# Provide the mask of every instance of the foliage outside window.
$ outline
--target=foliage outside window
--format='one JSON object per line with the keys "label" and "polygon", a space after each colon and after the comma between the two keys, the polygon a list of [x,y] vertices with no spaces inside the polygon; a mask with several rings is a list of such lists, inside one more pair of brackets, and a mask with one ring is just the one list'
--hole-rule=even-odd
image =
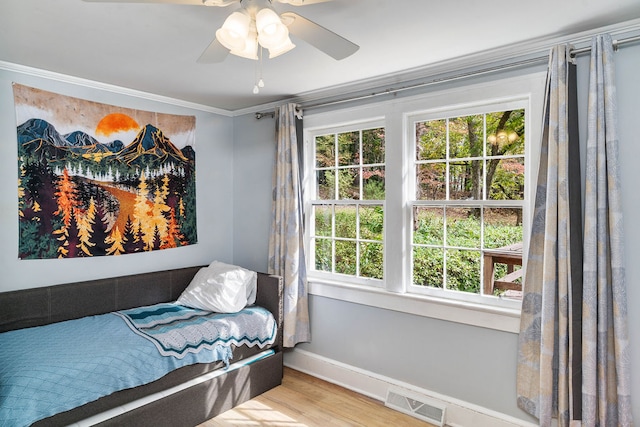
{"label": "foliage outside window", "polygon": [[368,279],[382,279],[384,275],[383,269],[384,251],[383,233],[384,229],[385,169],[385,129],[380,127],[366,129],[356,129],[343,132],[325,133],[314,137],[314,151],[315,155],[314,178],[315,185],[311,203],[311,215],[310,250],[313,270]]}
{"label": "foliage outside window", "polygon": [[[410,202],[412,224],[410,230],[412,290],[437,289],[483,295],[483,253],[523,244],[523,213],[525,198],[525,109],[508,110],[433,119],[416,117],[411,120],[415,137],[415,149],[413,163],[413,185]],[[508,265],[496,265],[495,277],[507,275]],[[497,290],[492,295],[500,295],[503,291]]]}

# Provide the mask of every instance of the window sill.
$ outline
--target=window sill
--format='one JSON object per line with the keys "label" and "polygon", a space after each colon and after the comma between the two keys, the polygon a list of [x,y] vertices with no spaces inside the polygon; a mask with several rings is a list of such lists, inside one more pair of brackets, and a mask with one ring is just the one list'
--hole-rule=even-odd
{"label": "window sill", "polygon": [[367,286],[355,285],[309,277],[309,291],[311,295],[320,296],[390,310],[416,315],[512,333],[518,333],[520,325],[520,310],[507,308],[496,307],[424,295],[394,293],[383,289]]}

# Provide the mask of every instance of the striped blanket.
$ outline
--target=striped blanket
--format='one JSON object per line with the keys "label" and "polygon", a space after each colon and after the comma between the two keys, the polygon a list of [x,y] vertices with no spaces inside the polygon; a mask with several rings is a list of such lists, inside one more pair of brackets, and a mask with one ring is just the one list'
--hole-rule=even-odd
{"label": "striped blanket", "polygon": [[256,346],[263,348],[273,343],[276,339],[277,327],[273,315],[266,309],[256,306],[248,307],[237,313],[226,314],[214,313],[187,307],[173,303],[161,303],[155,305],[120,311],[114,313],[123,318],[133,332],[151,341],[162,355],[182,358],[189,353],[197,353],[204,349],[224,348],[224,361],[227,365],[231,356],[231,344],[238,346],[245,344],[250,347]]}

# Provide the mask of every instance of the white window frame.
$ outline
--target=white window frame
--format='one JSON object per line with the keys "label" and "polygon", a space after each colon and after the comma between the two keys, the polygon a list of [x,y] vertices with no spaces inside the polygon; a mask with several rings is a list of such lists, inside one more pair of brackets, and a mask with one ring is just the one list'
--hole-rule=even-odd
{"label": "white window frame", "polygon": [[[415,156],[416,148],[415,123],[446,118],[462,117],[500,111],[525,109],[525,193],[523,201],[502,201],[480,200],[465,201],[457,200],[447,201],[435,200],[432,204],[428,202],[424,204],[434,206],[476,207],[481,205],[485,207],[523,207],[523,247],[528,247],[528,239],[530,232],[530,219],[531,193],[528,188],[532,183],[527,179],[531,168],[535,169],[528,160],[530,140],[529,136],[530,126],[529,96],[520,95],[511,99],[495,101],[487,100],[471,106],[464,105],[462,108],[455,106],[449,109],[443,109],[439,108],[427,111],[410,113],[406,114],[406,133],[405,140],[408,145],[407,151],[412,154],[409,167],[409,173],[412,178],[415,176]],[[407,292],[453,299],[492,306],[514,309],[519,309],[521,305],[520,301],[438,288],[414,285],[411,280],[412,274],[411,262],[406,262],[406,275],[408,279]],[[415,198],[416,190],[414,179],[408,179],[406,183],[409,197],[406,208],[407,224],[412,221],[412,209]],[[411,227],[406,227],[408,233],[406,253],[411,258],[413,233]],[[523,256],[523,264],[522,268],[526,268],[526,257]],[[483,194],[487,191],[486,185],[483,185]],[[479,275],[482,279],[482,267]],[[484,261],[481,257],[481,266]]]}
{"label": "white window frame", "polygon": [[[535,189],[542,125],[542,117],[546,72],[537,72],[475,84],[461,84],[453,89],[446,85],[429,93],[353,107],[315,113],[311,111],[305,111],[305,163],[307,172],[314,169],[313,135],[324,129],[347,129],[369,122],[382,123],[385,130],[385,180],[386,190],[384,235],[384,279],[382,287],[350,281],[336,275],[319,274],[308,269],[311,295],[341,300],[375,307],[514,333],[519,331],[520,303],[511,301],[492,305],[448,293],[410,292],[410,264],[406,249],[410,246],[408,229],[410,225],[408,203],[412,198],[405,177],[412,171],[414,135],[409,135],[411,127],[410,119],[416,115],[472,108],[482,105],[516,101],[527,102],[526,143],[525,212],[530,212],[535,197]],[[307,196],[313,186],[314,178],[307,173],[303,184]],[[523,218],[524,229],[529,230],[530,213]],[[310,225],[310,215],[307,215],[307,230]],[[307,251],[309,242],[307,233]]]}
{"label": "white window frame", "polygon": [[[310,220],[312,207],[323,202],[335,206],[339,205],[376,206],[381,205],[385,214],[383,229],[386,229],[386,204],[384,200],[361,200],[339,199],[321,200],[317,199],[315,180],[315,137],[330,134],[336,134],[380,128],[384,128],[384,120],[377,119],[338,125],[336,126],[316,128],[305,131],[305,141],[309,141],[305,148],[306,157],[305,162],[305,170],[309,171],[309,183],[306,187],[305,196],[305,210],[307,219],[306,228],[306,253],[309,254],[307,270],[314,276],[329,281],[337,279],[349,283],[380,288],[384,287],[384,279],[369,278],[360,276],[353,276],[316,270],[312,264],[315,258],[315,249],[311,243],[312,238],[315,234],[315,222]],[[358,243],[367,239],[361,239],[359,232],[355,239]],[[335,228],[335,216],[332,216],[332,228]],[[379,244],[385,245],[385,234]]]}

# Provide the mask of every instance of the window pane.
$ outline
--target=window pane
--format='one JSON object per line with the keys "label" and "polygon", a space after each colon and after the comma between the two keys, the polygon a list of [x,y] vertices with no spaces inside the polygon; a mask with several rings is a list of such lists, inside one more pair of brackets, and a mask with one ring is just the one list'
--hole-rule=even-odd
{"label": "window pane", "polygon": [[413,247],[413,283],[416,285],[442,288],[444,279],[443,270],[444,272],[444,253],[443,249],[435,249],[423,247]]}
{"label": "window pane", "polygon": [[363,199],[368,200],[385,200],[385,167],[372,167],[370,168],[363,168]]}
{"label": "window pane", "polygon": [[380,164],[385,162],[385,128],[378,128],[376,129],[363,130],[362,134],[363,142],[362,152],[363,150],[363,164]]}
{"label": "window pane", "polygon": [[484,221],[485,225],[484,234],[484,247],[487,249],[493,249],[500,248],[522,242],[523,237],[522,212],[522,208],[487,208],[484,212]]}
{"label": "window pane", "polygon": [[524,200],[524,158],[506,158],[501,160],[495,159],[488,160],[487,185],[489,189],[489,193],[488,198],[492,200]]}
{"label": "window pane", "polygon": [[315,269],[321,271],[325,271],[332,272],[332,244],[331,240],[327,239],[314,239],[315,243]]}
{"label": "window pane", "polygon": [[486,151],[488,156],[507,155],[524,155],[524,135],[525,113],[524,109],[510,111],[490,113],[486,115],[487,125],[487,144]]}
{"label": "window pane", "polygon": [[462,247],[479,249],[481,241],[481,212],[480,208],[446,208],[447,239],[447,246]]}
{"label": "window pane", "polygon": [[318,170],[316,173],[316,194],[317,199],[322,200],[328,200],[335,199],[335,174],[333,170]]}
{"label": "window pane", "polygon": [[447,288],[453,290],[478,294],[480,293],[480,251],[474,251],[450,249],[446,251],[447,261],[446,267],[447,275]]}
{"label": "window pane", "polygon": [[414,207],[413,211],[414,243],[419,244],[426,244],[444,246],[444,208],[436,208]]}
{"label": "window pane", "polygon": [[338,157],[340,166],[344,166],[359,165],[359,134],[358,130],[353,132],[350,132],[338,134]]}
{"label": "window pane", "polygon": [[483,123],[483,114],[463,117],[455,118],[449,120],[449,158],[477,157],[482,156],[484,126]]}
{"label": "window pane", "polygon": [[442,200],[446,199],[446,189],[445,185],[446,177],[446,167],[445,163],[429,163],[417,165],[417,183],[416,196],[418,200]]}
{"label": "window pane", "polygon": [[469,161],[457,161],[449,165],[449,196],[451,200],[482,200],[482,177],[483,169],[481,160],[471,160]]}
{"label": "window pane", "polygon": [[320,168],[325,167],[331,167],[335,165],[335,135],[326,135],[324,136],[318,136],[315,138],[316,150],[316,167]]}
{"label": "window pane", "polygon": [[315,169],[312,173],[315,180],[315,194],[310,194],[312,205],[309,214],[313,215],[310,239],[311,251],[314,257],[310,264],[318,270],[347,275],[383,279],[384,239],[384,209],[383,202],[386,198],[385,181],[385,128],[377,127],[330,134],[331,130],[325,130],[326,135],[314,136],[315,150]]}
{"label": "window pane", "polygon": [[320,236],[331,237],[332,233],[332,206],[324,206],[314,206],[315,230],[315,235]]}
{"label": "window pane", "polygon": [[335,257],[336,263],[336,272],[344,274],[355,275],[357,262],[356,259],[356,241],[335,241],[336,253]]}
{"label": "window pane", "polygon": [[419,122],[415,124],[416,128],[416,160],[438,160],[446,158],[446,119],[434,120],[426,122]]}
{"label": "window pane", "polygon": [[356,238],[356,209],[355,205],[348,205],[344,206],[335,206],[335,231],[336,237],[343,238]]}
{"label": "window pane", "polygon": [[379,279],[383,279],[383,245],[378,243],[362,242],[360,244],[360,276]]}
{"label": "window pane", "polygon": [[339,176],[338,189],[339,198],[341,199],[360,200],[360,183],[359,168],[348,168],[346,169],[339,169],[338,172]]}
{"label": "window pane", "polygon": [[382,206],[360,206],[359,210],[360,230],[360,236],[362,239],[382,241],[383,237],[384,219],[384,212]]}

